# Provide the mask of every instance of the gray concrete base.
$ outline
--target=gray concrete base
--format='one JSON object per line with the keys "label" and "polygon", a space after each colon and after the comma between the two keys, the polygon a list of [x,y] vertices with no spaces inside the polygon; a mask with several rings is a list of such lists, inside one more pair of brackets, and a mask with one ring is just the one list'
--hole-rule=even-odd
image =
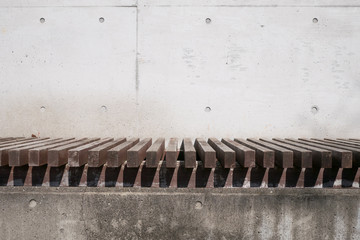
{"label": "gray concrete base", "polygon": [[360,239],[360,217],[359,213],[360,201],[360,189],[184,189],[88,188],[65,188],[1,187],[0,192],[0,235],[1,239],[287,239]]}

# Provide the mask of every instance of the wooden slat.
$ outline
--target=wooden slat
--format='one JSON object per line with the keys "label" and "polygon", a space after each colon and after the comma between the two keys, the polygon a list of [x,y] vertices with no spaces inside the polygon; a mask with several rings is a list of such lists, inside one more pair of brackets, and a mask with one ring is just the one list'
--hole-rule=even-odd
{"label": "wooden slat", "polygon": [[9,150],[9,165],[12,166],[23,166],[28,164],[29,162],[29,151],[34,148],[41,147],[54,144],[59,143],[65,142],[74,139],[74,138],[63,139],[59,138],[57,139],[52,139],[46,142],[41,143],[29,146],[22,147]]}
{"label": "wooden slat", "polygon": [[313,164],[312,163],[312,152],[309,150],[288,144],[274,141],[269,139],[263,138],[259,139],[262,141],[263,141],[289,149],[292,151],[293,151],[294,161],[294,166],[298,167],[299,168],[312,168]]}
{"label": "wooden slat", "polygon": [[275,141],[295,146],[303,148],[312,151],[313,168],[331,168],[332,166],[332,158],[331,151],[325,149],[307,145],[305,144],[300,143],[287,140],[278,138],[273,138]]}
{"label": "wooden slat", "polygon": [[335,144],[341,148],[343,146],[356,148],[360,148],[360,143],[353,142],[349,142],[340,140],[331,139],[327,138],[323,139],[319,138],[311,138],[311,140],[314,140],[322,142],[327,143]]}
{"label": "wooden slat", "polygon": [[68,160],[68,150],[92,142],[99,140],[101,138],[94,138],[90,139],[87,139],[79,142],[75,142],[70,144],[65,145],[50,149],[48,149],[48,166],[55,167],[63,166],[63,165],[67,164]]}
{"label": "wooden slat", "polygon": [[318,139],[310,139],[315,143],[316,143],[324,145],[331,147],[339,148],[343,150],[347,150],[352,152],[352,166],[355,167],[360,167],[360,146],[356,147],[357,146],[347,145],[338,145],[343,143],[339,143],[331,141]]}
{"label": "wooden slat", "polygon": [[293,153],[291,150],[266,142],[262,141],[252,138],[248,138],[247,140],[254,143],[262,146],[272,150],[275,152],[275,164],[281,168],[293,168]]}
{"label": "wooden slat", "polygon": [[236,160],[242,167],[249,168],[255,167],[255,150],[252,149],[238,143],[228,138],[224,138],[223,140],[222,138],[222,142],[230,148],[235,151],[236,155]]}
{"label": "wooden slat", "polygon": [[110,167],[119,167],[126,161],[127,157],[127,150],[128,150],[134,146],[139,142],[139,138],[132,138],[127,141],[115,147],[108,150],[106,158],[107,158],[107,166]]}
{"label": "wooden slat", "polygon": [[33,148],[29,150],[29,166],[42,166],[48,163],[48,149],[50,149],[66,145],[74,143],[79,142],[86,140],[86,138],[82,138],[84,139],[76,139],[64,142],[54,144],[41,147]]}
{"label": "wooden slat", "polygon": [[304,138],[294,139],[290,138],[286,140],[289,140],[306,144],[316,147],[320,147],[321,148],[326,149],[332,152],[332,167],[347,168],[352,168],[352,152],[347,150],[342,149],[335,147],[331,147],[326,145],[309,139]]}
{"label": "wooden slat", "polygon": [[127,167],[132,168],[136,168],[140,166],[141,162],[145,159],[146,155],[146,150],[150,147],[152,143],[152,139],[150,138],[145,138],[138,143],[127,151]]}
{"label": "wooden slat", "polygon": [[196,138],[194,146],[196,150],[196,151],[200,158],[203,164],[204,168],[215,168],[216,166],[216,153],[215,151],[204,139],[200,138]]}
{"label": "wooden slat", "polygon": [[90,149],[97,147],[100,145],[105,144],[114,140],[113,138],[106,138],[93,142],[89,143],[85,145],[79,146],[75,148],[69,150],[68,157],[68,163],[70,167],[78,167],[82,166],[88,162],[88,153]]}
{"label": "wooden slat", "polygon": [[273,168],[275,165],[275,152],[272,150],[268,148],[266,148],[260,145],[244,140],[245,139],[236,138],[235,141],[243,145],[255,150],[255,160],[257,165],[264,168]]}
{"label": "wooden slat", "polygon": [[0,143],[13,140],[16,140],[18,138],[8,137],[6,138],[0,138]]}
{"label": "wooden slat", "polygon": [[[331,138],[326,138],[323,140],[330,141],[338,143],[341,143],[349,145],[358,147],[360,146],[360,142],[348,140],[341,138],[339,139],[338,137],[337,139]],[[316,138],[312,138],[312,139],[319,140],[318,138],[314,139]]]}
{"label": "wooden slat", "polygon": [[349,140],[358,141],[360,141],[360,139],[356,138],[349,138]]}
{"label": "wooden slat", "polygon": [[216,156],[218,160],[224,168],[233,168],[235,165],[235,151],[230,148],[226,145],[222,143],[222,142],[215,138],[209,138],[208,141],[209,145],[216,151]]}
{"label": "wooden slat", "polygon": [[99,167],[106,163],[106,159],[107,151],[112,148],[125,142],[126,140],[126,138],[118,138],[113,141],[99,146],[95,148],[89,150],[88,155],[88,166],[91,167]]}
{"label": "wooden slat", "polygon": [[28,138],[24,139],[20,139],[18,141],[17,139],[4,142],[1,142],[0,144],[0,148],[14,145],[20,144],[33,142],[38,141],[41,139],[39,138]]}
{"label": "wooden slat", "polygon": [[34,145],[39,143],[43,143],[44,142],[49,141],[49,138],[41,138],[43,139],[38,139],[35,141],[34,141],[23,143],[18,144],[18,143],[4,147],[1,147],[0,150],[0,166],[5,166],[9,164],[9,158],[8,151],[12,149],[22,147]]}
{"label": "wooden slat", "polygon": [[149,148],[146,152],[146,167],[153,168],[157,168],[161,158],[163,156],[165,148],[165,138],[158,138]]}
{"label": "wooden slat", "polygon": [[179,154],[178,143],[178,139],[176,138],[170,138],[168,145],[166,148],[166,167],[169,168],[176,168],[178,156]]}
{"label": "wooden slat", "polygon": [[184,138],[181,145],[181,149],[183,150],[184,154],[184,164],[185,168],[195,168],[196,166],[196,151],[191,139],[189,138]]}

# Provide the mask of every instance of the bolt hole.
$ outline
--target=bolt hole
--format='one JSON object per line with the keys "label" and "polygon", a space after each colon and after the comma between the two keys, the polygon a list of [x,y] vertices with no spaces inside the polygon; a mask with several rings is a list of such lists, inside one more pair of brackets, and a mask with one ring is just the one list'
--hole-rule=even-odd
{"label": "bolt hole", "polygon": [[211,108],[210,107],[206,107],[205,110],[205,112],[210,112],[211,110]]}
{"label": "bolt hole", "polygon": [[100,17],[99,20],[100,23],[103,23],[104,22],[104,18],[102,17]]}
{"label": "bolt hole", "polygon": [[101,110],[104,112],[107,112],[107,107],[105,106],[101,106]]}
{"label": "bolt hole", "polygon": [[317,18],[313,18],[313,23],[318,23],[318,19]]}
{"label": "bolt hole", "polygon": [[41,112],[45,112],[46,109],[45,106],[41,106],[40,109]]}
{"label": "bolt hole", "polygon": [[201,201],[196,201],[195,205],[195,209],[199,210],[202,209],[203,205]]}
{"label": "bolt hole", "polygon": [[205,22],[208,24],[210,24],[212,20],[210,18],[206,18]]}
{"label": "bolt hole", "polygon": [[36,200],[32,199],[29,201],[29,207],[32,208],[36,207],[37,203]]}
{"label": "bolt hole", "polygon": [[45,18],[40,18],[40,23],[45,23]]}
{"label": "bolt hole", "polygon": [[319,109],[319,107],[317,106],[312,106],[311,108],[311,112],[314,114],[318,113]]}

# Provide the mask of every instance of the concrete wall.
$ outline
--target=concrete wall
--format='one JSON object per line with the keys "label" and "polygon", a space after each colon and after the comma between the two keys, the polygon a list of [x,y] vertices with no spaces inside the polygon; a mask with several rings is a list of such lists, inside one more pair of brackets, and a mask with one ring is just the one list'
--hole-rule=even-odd
{"label": "concrete wall", "polygon": [[360,195],[358,190],[352,189],[254,189],[143,189],[129,188],[122,189],[114,188],[109,189],[91,188],[9,188],[3,187],[0,192],[0,239],[145,239],[282,239],[286,240],[295,239],[360,239]]}
{"label": "concrete wall", "polygon": [[52,1],[42,0],[0,0],[0,112],[1,136],[66,136],[88,137],[95,136],[232,137],[239,136],[244,137],[327,136],[358,137],[360,116],[360,69],[358,65],[360,58],[359,44],[360,40],[360,2],[355,0],[338,1],[334,0],[317,1],[309,0],[240,0],[176,0],[170,1],[148,0],[56,0]]}

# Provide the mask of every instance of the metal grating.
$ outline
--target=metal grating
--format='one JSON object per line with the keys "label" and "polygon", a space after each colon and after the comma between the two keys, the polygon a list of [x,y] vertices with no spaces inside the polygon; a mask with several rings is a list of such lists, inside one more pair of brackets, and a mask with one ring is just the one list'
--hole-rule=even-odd
{"label": "metal grating", "polygon": [[360,174],[359,170],[360,162],[360,139],[328,139],[286,138],[262,139],[248,138],[222,139],[210,138],[206,140],[198,137],[194,142],[190,138],[182,139],[172,138],[167,141],[163,138],[154,139],[124,138],[85,138],[81,139],[69,138],[0,138],[0,186],[43,186],[142,187],[180,188],[227,187],[331,187],[335,188],[348,187],[359,188]]}

